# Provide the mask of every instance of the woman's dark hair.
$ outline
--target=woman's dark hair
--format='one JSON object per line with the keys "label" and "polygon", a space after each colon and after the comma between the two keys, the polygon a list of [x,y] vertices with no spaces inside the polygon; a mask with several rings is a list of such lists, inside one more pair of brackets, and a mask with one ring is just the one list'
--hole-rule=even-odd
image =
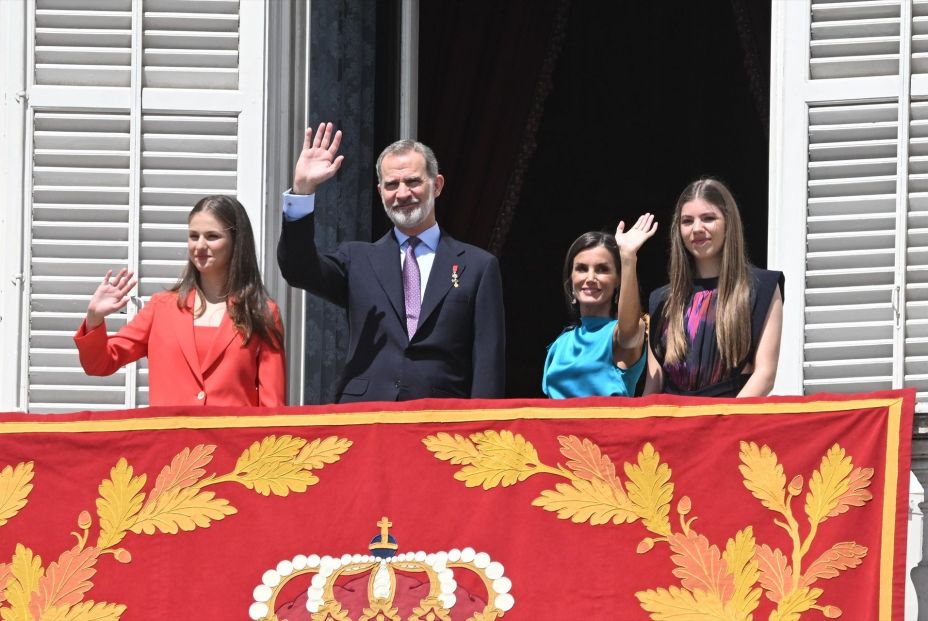
{"label": "woman's dark hair", "polygon": [[617,316],[618,304],[618,282],[621,260],[615,238],[612,234],[598,231],[590,231],[577,238],[570,247],[566,256],[563,268],[563,285],[568,311],[574,324],[580,324],[580,314],[579,305],[574,294],[572,282],[573,263],[577,255],[586,250],[602,246],[609,252],[612,257],[616,271],[617,279],[617,287],[610,306],[610,315],[613,319]]}
{"label": "woman's dark hair", "polygon": [[[245,345],[255,335],[275,349],[283,348],[283,336],[272,314],[269,303],[270,298],[263,284],[257,261],[253,232],[247,213],[239,201],[234,198],[223,195],[206,196],[198,201],[188,215],[188,222],[196,213],[204,212],[214,216],[231,235],[232,247],[225,288],[228,313],[234,325],[243,335]],[[201,314],[205,308],[205,296],[199,283],[199,272],[189,259],[180,278],[171,290],[177,292],[177,303],[180,308],[186,308],[189,293],[194,290],[201,302]]]}

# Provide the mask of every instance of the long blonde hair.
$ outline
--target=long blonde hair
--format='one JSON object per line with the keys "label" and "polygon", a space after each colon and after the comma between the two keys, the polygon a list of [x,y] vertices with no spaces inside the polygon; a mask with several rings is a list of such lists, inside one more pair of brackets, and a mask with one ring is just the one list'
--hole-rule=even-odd
{"label": "long blonde hair", "polygon": [[729,189],[720,181],[710,178],[701,178],[686,187],[677,201],[670,230],[671,246],[669,267],[670,290],[662,312],[667,329],[664,361],[672,364],[685,359],[688,346],[684,323],[685,306],[693,295],[695,270],[693,258],[685,248],[680,231],[680,222],[683,205],[695,199],[703,200],[719,209],[723,216],[725,225],[716,306],[716,335],[717,345],[723,364],[728,368],[735,368],[749,355],[751,346],[750,280],[742,223],[737,205]]}

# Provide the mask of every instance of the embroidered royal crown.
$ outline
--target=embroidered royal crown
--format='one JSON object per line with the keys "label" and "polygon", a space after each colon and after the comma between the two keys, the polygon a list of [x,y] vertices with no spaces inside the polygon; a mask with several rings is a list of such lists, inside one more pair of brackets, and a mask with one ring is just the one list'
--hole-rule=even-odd
{"label": "embroidered royal crown", "polygon": [[369,555],[353,554],[340,556],[298,555],[264,572],[261,584],[254,589],[254,601],[249,610],[250,618],[256,621],[491,621],[501,617],[514,605],[510,580],[504,576],[504,567],[485,553],[468,548],[428,553],[423,551],[398,553],[398,541],[388,530],[394,525],[384,516],[377,524],[381,531],[370,540]]}

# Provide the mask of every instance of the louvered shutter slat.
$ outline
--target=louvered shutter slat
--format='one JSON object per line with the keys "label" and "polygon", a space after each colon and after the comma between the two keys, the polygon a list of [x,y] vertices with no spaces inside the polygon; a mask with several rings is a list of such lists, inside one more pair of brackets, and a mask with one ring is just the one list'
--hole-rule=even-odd
{"label": "louvered shutter slat", "polygon": [[891,213],[864,213],[850,220],[846,215],[830,216],[809,216],[807,221],[809,234],[833,232],[868,232],[874,229],[882,229],[891,228],[895,221],[895,215]]}
{"label": "louvered shutter slat", "polygon": [[35,59],[35,84],[44,85],[128,87],[131,79],[131,60],[132,20],[131,0],[114,0],[110,2],[76,2],[65,3],[54,0],[36,0],[35,20],[36,34],[34,51]]}
{"label": "louvered shutter slat", "polygon": [[[74,403],[78,397],[85,403],[125,406],[124,374],[103,380],[88,379],[79,365],[72,338],[91,295],[107,269],[118,269],[126,265],[128,257],[130,180],[127,154],[130,142],[128,114],[87,114],[56,112],[36,112],[34,120],[34,155],[30,298],[33,323],[29,335],[29,400],[37,409],[52,410]],[[124,317],[108,319],[108,326],[112,331],[124,323]],[[102,151],[110,155],[101,159],[88,156],[87,151]]]}
{"label": "louvered shutter slat", "polygon": [[[888,388],[892,385],[893,312],[891,298],[895,269],[895,196],[898,138],[897,108],[891,104],[865,104],[841,106],[818,106],[809,108],[809,139],[808,196],[803,383],[805,391],[835,390],[839,391]],[[841,11],[851,10],[850,3],[842,3]]]}
{"label": "louvered shutter slat", "polygon": [[204,3],[181,3],[150,0],[143,15],[144,85],[153,88],[238,89],[238,41],[239,20],[236,4],[226,2]]}
{"label": "louvered shutter slat", "polygon": [[[98,10],[81,10],[47,9],[37,8],[35,15],[37,28],[93,28],[97,29],[131,31],[131,6],[129,2],[121,2],[121,6],[125,6],[127,10],[116,11]],[[37,6],[44,6],[43,0],[37,0]]]}
{"label": "louvered shutter slat", "polygon": [[912,11],[913,15],[912,24],[912,33],[911,42],[912,54],[911,69],[913,74],[921,74],[928,73],[928,3],[923,0],[914,0],[912,4]]}
{"label": "louvered shutter slat", "polygon": [[[62,47],[77,48],[92,48],[100,46],[115,50],[131,50],[131,31],[122,29],[54,28],[40,28],[36,28],[36,37],[37,51],[39,46],[54,50]],[[43,60],[40,55],[38,60]]]}
{"label": "louvered shutter slat", "polygon": [[853,1],[835,2],[813,0],[811,4],[811,19],[809,71],[812,79],[827,79],[866,76],[892,75],[898,72],[900,41],[900,0]]}
{"label": "louvered shutter slat", "polygon": [[[912,101],[911,106],[909,161],[907,225],[904,238],[906,269],[904,344],[904,384],[924,392],[928,387],[928,302],[918,300],[928,300],[928,144],[928,101]],[[928,25],[923,18],[916,17],[914,21],[922,21],[921,27]],[[924,13],[927,7],[923,5],[918,11]]]}

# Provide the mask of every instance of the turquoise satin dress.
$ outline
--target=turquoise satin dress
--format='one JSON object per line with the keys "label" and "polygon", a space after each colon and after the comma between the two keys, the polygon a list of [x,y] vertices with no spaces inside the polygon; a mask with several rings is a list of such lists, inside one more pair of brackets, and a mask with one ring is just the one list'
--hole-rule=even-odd
{"label": "turquoise satin dress", "polygon": [[565,331],[549,347],[544,369],[542,384],[543,391],[549,398],[563,398],[601,396],[634,396],[637,383],[645,367],[644,347],[638,360],[628,369],[620,369],[614,364],[613,347],[613,335],[617,320],[604,317],[582,317],[580,326]]}

